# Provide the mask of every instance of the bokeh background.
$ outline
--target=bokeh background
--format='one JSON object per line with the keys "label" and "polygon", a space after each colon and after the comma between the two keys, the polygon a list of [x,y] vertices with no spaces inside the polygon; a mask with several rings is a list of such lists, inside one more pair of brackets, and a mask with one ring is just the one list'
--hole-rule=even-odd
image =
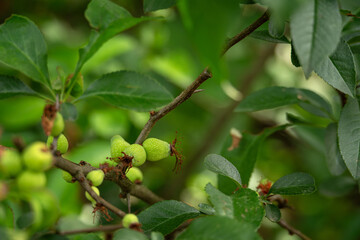
{"label": "bokeh background", "polygon": [[[282,210],[283,216],[293,225],[314,239],[360,239],[360,199],[357,184],[348,173],[335,177],[330,174],[325,157],[324,128],[330,121],[311,115],[300,108],[293,106],[247,114],[234,113],[225,118],[220,125],[214,128],[214,123],[235,99],[259,89],[271,86],[301,87],[311,89],[329,101],[338,115],[341,102],[337,93],[323,81],[314,74],[306,81],[301,69],[293,66],[290,57],[291,46],[287,44],[275,44],[249,37],[227,52],[214,71],[214,76],[200,87],[205,90],[196,94],[157,123],[149,136],[172,142],[176,137],[184,158],[183,170],[176,175],[172,170],[176,159],[171,157],[159,162],[144,164],[142,168],[145,178],[143,184],[167,199],[179,199],[196,207],[198,203],[208,201],[203,187],[209,182],[217,184],[216,176],[202,167],[203,158],[210,153],[220,153],[232,127],[244,133],[259,134],[264,128],[287,123],[286,113],[295,114],[320,127],[297,126],[271,136],[263,145],[249,187],[254,189],[262,178],[267,178],[274,181],[284,175],[299,171],[310,173],[316,180],[318,191],[310,196],[288,197],[291,208]],[[150,13],[156,16],[163,16],[162,20],[146,22],[111,39],[85,65],[82,71],[85,87],[105,73],[127,69],[148,74],[160,82],[175,96],[200,74],[211,58],[199,46],[199,35],[203,45],[215,38],[212,29],[222,27],[223,22],[207,24],[200,21],[195,33],[187,26],[186,19],[177,7]],[[57,78],[57,68],[69,75],[74,70],[78,56],[78,49],[86,43],[91,30],[83,14],[89,1],[53,0],[1,0],[0,5],[0,23],[12,14],[24,15],[34,21],[43,33],[48,46],[49,71],[52,79]],[[121,135],[129,142],[133,144],[150,114],[115,108],[96,98],[75,102],[77,113],[70,114],[66,123],[65,133],[70,143],[70,150],[65,157],[76,162],[83,160],[96,166],[110,156],[110,138],[117,133]],[[108,223],[91,215],[92,210],[78,184],[69,184],[62,180],[60,170],[54,169],[47,172],[49,191],[38,197],[49,203],[42,217],[56,221],[59,229],[66,230]],[[31,97],[17,97],[0,101],[0,145],[13,146],[13,139],[19,137],[28,143],[47,140],[39,122],[46,101]],[[230,37],[239,32],[261,15],[264,10],[261,6],[242,5],[231,14],[237,14],[238,18],[233,18],[226,30],[226,35]],[[271,240],[298,239],[265,218],[259,232],[263,238]],[[125,210],[127,204],[117,196],[121,191],[113,183],[105,183],[100,188],[103,197]],[[113,0],[126,9],[134,16],[144,16],[142,0]],[[0,74],[16,75],[36,90],[41,87],[16,71],[0,64]],[[0,203],[0,225],[5,225],[10,220],[5,206]],[[31,206],[19,202],[11,207],[20,215],[24,215]],[[145,208],[146,204],[137,199],[132,199],[133,212]],[[248,74],[256,74],[255,79],[248,80]]]}

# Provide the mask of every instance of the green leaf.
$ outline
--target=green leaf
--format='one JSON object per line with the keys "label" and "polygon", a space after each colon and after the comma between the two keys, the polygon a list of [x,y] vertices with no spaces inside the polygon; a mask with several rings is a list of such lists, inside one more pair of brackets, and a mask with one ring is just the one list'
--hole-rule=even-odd
{"label": "green leaf", "polygon": [[[221,153],[227,159],[237,168],[240,173],[241,179],[243,184],[248,184],[250,178],[255,166],[257,160],[261,151],[262,144],[267,137],[274,133],[283,130],[290,125],[282,125],[277,127],[265,129],[260,135],[256,136],[251,135],[247,133],[242,133],[242,138],[240,142],[238,147],[233,149],[229,150],[229,146],[231,146],[232,142],[231,136],[228,136],[223,146]],[[233,192],[237,187],[234,182],[222,176],[218,176],[218,185],[220,190],[225,193],[229,194]]]}
{"label": "green leaf", "polygon": [[276,205],[272,204],[266,204],[265,207],[266,216],[270,221],[274,222],[278,222],[281,218],[281,214],[280,210]]}
{"label": "green leaf", "polygon": [[333,116],[331,105],[325,100],[321,97],[312,91],[306,89],[290,88],[276,86],[272,86],[258,91],[251,94],[241,101],[235,110],[237,112],[249,112],[270,109],[283,106],[294,104],[299,104],[303,108],[308,111],[316,115],[323,117],[328,117],[332,118]]}
{"label": "green leaf", "polygon": [[297,173],[293,173],[282,177],[275,182],[270,189],[269,193],[284,195],[299,195],[310,194],[316,191],[316,188],[314,178],[310,175],[306,173],[298,172]]}
{"label": "green leaf", "polygon": [[176,0],[144,0],[143,6],[144,12],[148,12],[155,11],[161,9],[165,9],[171,7],[176,4]]}
{"label": "green leaf", "polygon": [[327,165],[329,169],[330,172],[334,175],[340,175],[345,171],[346,167],[342,158],[339,147],[338,143],[337,130],[337,125],[334,123],[332,123],[327,126],[325,134],[325,146],[326,150],[325,152]]}
{"label": "green leaf", "polygon": [[10,76],[0,75],[0,99],[2,99],[12,97],[18,95],[36,95],[36,93],[21,81],[18,79],[14,77]]}
{"label": "green leaf", "polygon": [[144,234],[134,230],[124,228],[119,230],[118,230],[114,233],[113,240],[148,240],[148,239]]}
{"label": "green leaf", "polygon": [[359,179],[360,175],[359,147],[360,141],[359,135],[360,127],[360,115],[359,104],[356,99],[348,98],[347,102],[342,111],[341,114],[338,126],[338,130],[339,144],[340,151],[345,163],[351,174],[355,179]]}
{"label": "green leaf", "polygon": [[226,216],[230,218],[234,218],[234,211],[233,202],[231,198],[217,189],[212,185],[208,183],[205,188],[206,193],[209,195],[209,199],[212,204],[213,205],[215,210],[215,214],[219,216]]}
{"label": "green leaf", "polygon": [[186,230],[175,239],[178,240],[217,240],[221,239],[242,240],[260,240],[260,237],[252,227],[250,224],[244,223],[240,223],[237,221],[226,217],[216,216],[207,216],[194,220]]}
{"label": "green leaf", "polygon": [[197,206],[199,207],[199,211],[202,213],[209,215],[214,215],[215,213],[215,209],[211,206],[209,204],[203,203],[201,203]]}
{"label": "green leaf", "polygon": [[296,10],[290,21],[291,34],[294,46],[300,62],[303,68],[306,77],[308,78],[317,65],[333,53],[337,46],[341,35],[342,25],[342,21],[339,10],[337,0],[309,0],[301,7]]}
{"label": "green leaf", "polygon": [[44,84],[49,87],[50,85],[47,63],[47,47],[44,39],[40,31],[34,23],[24,16],[13,15],[8,19],[6,20],[4,24],[0,26],[0,61],[9,66],[23,73],[34,80]]}
{"label": "green leaf", "polygon": [[231,198],[233,202],[234,217],[240,222],[243,223],[251,224],[254,229],[260,228],[259,227],[265,214],[264,209],[260,203],[258,194],[254,190],[244,188],[240,188],[235,194],[231,195]]}
{"label": "green leaf", "polygon": [[356,84],[355,67],[352,53],[347,43],[342,39],[341,40],[336,50],[333,54],[322,61],[319,65],[315,67],[315,72],[330,85],[344,93],[349,95],[353,97],[355,96]]}
{"label": "green leaf", "polygon": [[241,184],[241,179],[239,171],[236,168],[233,164],[223,157],[219,155],[215,154],[209,154],[209,155],[205,157],[205,159],[204,164],[207,169],[221,175],[228,177],[233,180],[240,186]]}
{"label": "green leaf", "polygon": [[85,16],[88,21],[92,27],[98,30],[103,30],[109,26],[113,21],[120,19],[132,17],[130,13],[127,10],[112,2],[107,0],[92,0],[88,5],[88,6],[85,12]]}
{"label": "green leaf", "polygon": [[283,19],[277,17],[276,15],[272,14],[270,16],[268,28],[269,35],[275,38],[279,38],[283,37],[285,30],[285,21],[283,21]]}
{"label": "green leaf", "polygon": [[292,64],[296,67],[300,67],[301,65],[297,56],[296,51],[295,53],[295,49],[292,43],[291,45],[291,60]]}
{"label": "green leaf", "polygon": [[99,79],[93,82],[79,99],[96,96],[115,106],[140,111],[147,111],[154,110],[169,103],[172,99],[171,94],[155,80],[147,76],[131,71],[119,71],[104,75]]}
{"label": "green leaf", "polygon": [[276,38],[274,37],[269,34],[269,31],[265,30],[257,30],[259,31],[255,31],[251,34],[250,35],[251,37],[262,40],[275,43],[290,43],[290,41],[284,36],[280,36],[282,37]]}
{"label": "green leaf", "polygon": [[164,237],[162,233],[158,232],[151,232],[151,240],[164,240]]}
{"label": "green leaf", "polygon": [[169,234],[174,230],[182,223],[186,220],[194,218],[200,215],[200,212],[196,209],[184,203],[178,201],[172,200],[164,201],[155,204],[143,211],[138,215],[139,220],[142,225],[142,229],[146,232],[156,231],[160,232],[165,235]]}

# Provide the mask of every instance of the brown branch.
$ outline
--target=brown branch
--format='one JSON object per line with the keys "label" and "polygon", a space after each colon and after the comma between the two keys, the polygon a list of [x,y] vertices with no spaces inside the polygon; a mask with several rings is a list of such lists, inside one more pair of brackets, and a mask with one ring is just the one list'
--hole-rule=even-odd
{"label": "brown branch", "polygon": [[108,225],[96,227],[83,229],[66,231],[57,232],[57,234],[62,235],[69,235],[85,233],[102,232],[111,232],[119,229],[123,227],[122,224],[116,224],[114,225]]}
{"label": "brown branch", "polygon": [[[197,89],[203,82],[212,77],[212,75],[210,71],[207,66],[203,71],[191,85],[189,86],[169,104],[157,112],[151,114],[150,118],[142,130],[138,137],[136,141],[137,144],[141,144],[146,138],[152,129],[156,122],[189,98],[195,93],[193,92],[198,92]],[[269,19],[268,11],[263,14],[263,15],[241,32],[229,40],[225,46],[223,51],[221,55],[225,54],[230,48],[252,33],[254,31]]]}
{"label": "brown branch", "polygon": [[171,102],[163,108],[157,112],[156,112],[150,116],[150,118],[142,130],[136,141],[136,143],[141,144],[146,138],[157,121],[163,117],[168,113],[174,109],[193,95],[193,94],[202,83],[208,79],[212,77],[212,75],[206,67],[203,72],[197,77],[197,79],[182,92]]}
{"label": "brown branch", "polygon": [[227,43],[222,53],[222,55],[226,53],[230,48],[242,40],[253,32],[263,24],[269,20],[269,14],[267,10],[263,15],[245,29],[241,32],[235,36],[230,39]]}
{"label": "brown branch", "polygon": [[[129,193],[134,196],[150,204],[151,204],[164,200],[158,196],[147,188],[145,186],[132,183],[129,179],[122,179],[117,176],[112,172],[110,172],[105,174],[105,180],[108,180],[114,182],[119,185],[124,192]],[[73,176],[76,176],[80,172],[85,176],[91,171],[99,169],[94,167],[89,164],[85,163],[83,165],[77,164],[66,159],[60,156],[56,156],[54,159],[54,165],[59,168],[68,172]]]}
{"label": "brown branch", "polygon": [[283,228],[287,230],[288,230],[288,231],[290,235],[294,235],[294,234],[300,237],[301,239],[306,240],[311,240],[311,238],[310,238],[304,234],[299,230],[295,228],[290,225],[285,221],[284,220],[280,220],[280,221],[276,223],[281,226]]}

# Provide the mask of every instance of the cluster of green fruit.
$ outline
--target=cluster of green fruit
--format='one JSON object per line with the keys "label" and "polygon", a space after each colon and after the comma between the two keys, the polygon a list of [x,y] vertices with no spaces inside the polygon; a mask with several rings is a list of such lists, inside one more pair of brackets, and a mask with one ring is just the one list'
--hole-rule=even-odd
{"label": "cluster of green fruit", "polygon": [[17,187],[21,191],[28,192],[44,188],[46,184],[46,177],[44,171],[48,170],[52,165],[53,157],[50,146],[53,141],[54,137],[58,137],[57,148],[61,153],[65,153],[68,148],[68,143],[66,137],[61,133],[64,129],[64,121],[61,114],[57,113],[51,133],[51,136],[49,136],[47,144],[43,142],[34,142],[25,148],[21,155],[17,150],[3,147],[0,152],[0,171],[3,177],[8,179],[11,178],[16,178]]}
{"label": "cluster of green fruit", "polygon": [[143,179],[143,175],[141,171],[138,167],[144,164],[146,160],[149,161],[158,161],[168,157],[171,153],[171,145],[164,141],[154,138],[149,138],[144,141],[142,145],[138,144],[130,144],[126,141],[119,135],[114,135],[111,140],[111,159],[117,163],[130,163],[126,173],[126,177],[131,181],[135,183],[141,183]]}

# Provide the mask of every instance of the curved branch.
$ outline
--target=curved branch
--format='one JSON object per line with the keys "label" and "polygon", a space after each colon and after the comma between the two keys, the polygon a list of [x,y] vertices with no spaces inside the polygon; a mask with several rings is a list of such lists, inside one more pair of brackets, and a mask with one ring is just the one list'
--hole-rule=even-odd
{"label": "curved branch", "polygon": [[[206,67],[193,83],[189,86],[169,104],[157,112],[151,114],[150,118],[142,130],[138,137],[136,141],[137,144],[141,144],[146,138],[150,132],[157,121],[163,117],[172,110],[192,96],[197,89],[203,82],[212,77],[209,67]],[[221,55],[225,54],[230,48],[242,40],[253,32],[263,24],[269,19],[269,15],[267,10],[263,15],[241,32],[232,38],[227,42]]]}
{"label": "curved branch", "polygon": [[290,225],[285,221],[284,220],[280,220],[277,224],[286,229],[287,229],[290,235],[294,235],[294,234],[300,237],[301,239],[306,240],[312,240],[309,237],[304,234],[299,230],[295,228]]}

